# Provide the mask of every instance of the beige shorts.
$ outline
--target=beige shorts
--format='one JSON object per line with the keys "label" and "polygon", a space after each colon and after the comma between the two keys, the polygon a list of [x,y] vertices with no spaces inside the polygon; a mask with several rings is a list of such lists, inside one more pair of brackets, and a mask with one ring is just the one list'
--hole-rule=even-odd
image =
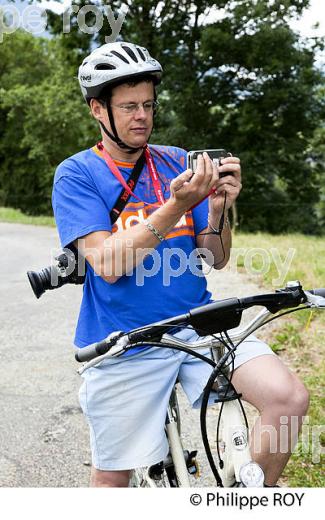
{"label": "beige shorts", "polygon": [[[187,397],[194,408],[200,408],[203,391],[212,369],[209,364],[181,351],[165,348],[152,347],[129,356],[103,360],[98,366],[84,371],[84,380],[79,393],[80,403],[89,425],[93,466],[100,470],[123,470],[155,464],[164,459],[169,451],[164,429],[166,413],[170,395],[176,380],[180,382]],[[267,354],[273,354],[272,350],[263,342],[252,336],[239,345],[235,358],[235,368],[256,357]],[[180,338],[189,341],[195,341],[198,337],[194,331],[186,329],[175,334]],[[209,404],[214,404],[217,394],[213,391],[210,395]],[[208,351],[200,352],[209,355]]]}

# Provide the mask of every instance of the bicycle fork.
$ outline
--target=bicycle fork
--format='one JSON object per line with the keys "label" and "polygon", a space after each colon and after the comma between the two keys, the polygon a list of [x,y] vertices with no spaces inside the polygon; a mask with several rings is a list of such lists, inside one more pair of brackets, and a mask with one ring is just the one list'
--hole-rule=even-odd
{"label": "bicycle fork", "polygon": [[179,418],[175,410],[175,403],[169,402],[166,416],[165,429],[169,447],[169,452],[167,456],[163,461],[148,468],[145,478],[146,482],[152,487],[156,487],[155,480],[162,478],[165,470],[168,477],[171,487],[190,487],[189,473],[198,477],[199,472],[196,460],[197,451],[192,451],[184,450],[180,436],[180,427]]}
{"label": "bicycle fork", "polygon": [[248,440],[248,431],[244,422],[242,412],[239,404],[237,400],[230,400],[223,403],[221,423],[221,433],[219,443],[219,449],[222,462],[219,467],[219,471],[224,487],[238,486],[247,487],[263,487],[264,483],[264,474],[262,468],[252,460]]}
{"label": "bicycle fork", "polygon": [[177,477],[178,481],[180,487],[190,487],[188,468],[184,456],[183,447],[181,441],[178,429],[177,420],[173,415],[172,411],[170,407],[168,407],[166,421],[166,431],[169,443],[171,456],[174,464],[175,473]]}

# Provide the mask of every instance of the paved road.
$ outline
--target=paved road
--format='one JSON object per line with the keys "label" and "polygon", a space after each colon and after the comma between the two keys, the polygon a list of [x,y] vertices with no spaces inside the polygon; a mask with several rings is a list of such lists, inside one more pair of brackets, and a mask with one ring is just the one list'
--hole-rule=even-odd
{"label": "paved road", "polygon": [[[88,446],[88,430],[79,407],[77,394],[81,379],[76,372],[77,365],[74,360],[72,343],[75,323],[83,289],[78,286],[67,286],[52,292],[48,292],[38,300],[33,295],[26,276],[26,270],[36,270],[50,264],[52,250],[58,247],[59,243],[56,231],[50,228],[0,223],[0,243],[1,247],[0,264],[0,414],[0,487],[81,487],[88,486],[90,453]],[[251,293],[256,292],[257,286],[242,276],[235,277],[226,272],[209,275],[209,286],[215,296],[224,297],[242,294],[247,290]],[[199,436],[199,415],[188,407],[182,396],[183,429],[186,448],[197,447]],[[196,485],[214,485],[203,456],[202,461],[204,477]]]}

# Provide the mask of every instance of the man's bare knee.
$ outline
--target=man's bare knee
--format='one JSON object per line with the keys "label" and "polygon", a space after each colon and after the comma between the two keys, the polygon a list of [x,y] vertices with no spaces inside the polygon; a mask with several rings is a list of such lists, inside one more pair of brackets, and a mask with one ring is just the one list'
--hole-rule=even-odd
{"label": "man's bare knee", "polygon": [[128,487],[129,480],[130,476],[130,470],[112,471],[107,471],[99,470],[93,467],[92,466],[90,482],[90,487]]}

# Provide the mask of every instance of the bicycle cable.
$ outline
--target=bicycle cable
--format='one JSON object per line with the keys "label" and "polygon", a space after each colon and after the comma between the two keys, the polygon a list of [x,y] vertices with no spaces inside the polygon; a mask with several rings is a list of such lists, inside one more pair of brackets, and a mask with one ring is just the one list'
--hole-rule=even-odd
{"label": "bicycle cable", "polygon": [[[220,371],[228,383],[221,404],[217,425],[217,440],[219,435],[220,425],[223,408],[229,390],[233,390],[236,396],[234,399],[238,400],[244,419],[248,431],[248,425],[247,418],[240,396],[232,384],[232,379],[234,371],[234,353],[237,348],[246,338],[244,338],[235,345],[231,339],[227,331],[223,331],[218,338],[215,334],[206,334],[211,336],[218,340],[228,350],[217,363],[213,360],[189,348],[172,344],[165,342],[148,340],[148,342],[143,341],[134,343],[128,347],[125,347],[125,352],[137,346],[152,346],[173,349],[184,352],[201,360],[209,364],[213,369],[207,382],[203,393],[200,414],[200,423],[202,440],[211,470],[219,487],[223,487],[222,481],[213,459],[208,438],[206,421],[207,417],[207,408],[210,395],[213,389],[213,386]],[[260,325],[258,325],[249,333],[251,334],[258,329],[276,319],[299,310],[304,310],[311,307],[306,306],[288,310],[269,319]],[[221,371],[230,356],[231,360],[227,367],[231,364],[231,369],[230,378]],[[194,330],[190,325],[186,326],[179,324],[171,327],[173,329],[181,329],[186,328]],[[217,442],[217,454],[220,467],[223,462],[220,455],[219,443]],[[162,328],[166,328],[166,325],[151,325],[149,329],[153,327]],[[200,329],[196,328],[195,331],[205,334],[204,329]],[[146,326],[140,329],[145,333]],[[214,349],[210,348],[211,358],[213,358],[211,351]],[[224,333],[226,340],[222,337]],[[122,336],[129,334],[125,333]]]}
{"label": "bicycle cable", "polygon": [[151,342],[145,342],[143,341],[135,343],[130,347],[125,347],[125,351],[127,351],[136,346],[152,346],[164,348],[168,348],[177,350],[182,351],[193,356],[198,358],[203,361],[207,362],[209,364],[214,368],[215,366],[215,362],[209,358],[203,355],[196,352],[194,354],[194,351],[189,348],[172,344],[165,342],[149,341]]}
{"label": "bicycle cable", "polygon": [[[218,484],[222,487],[222,481],[214,462],[207,435],[206,420],[208,400],[214,383],[213,374],[216,380],[219,371],[226,362],[229,355],[232,355],[237,348],[246,338],[244,338],[235,345],[232,341],[227,332],[228,331],[223,331],[232,348],[221,359],[213,371],[209,379],[205,388],[202,400],[200,417],[202,438],[207,457],[214,476]],[[230,379],[224,374],[223,375],[228,382],[228,384],[223,398],[225,399],[230,388],[234,389],[237,395],[237,399],[244,417],[245,425],[248,431],[248,423],[246,414],[241,400],[231,382],[234,370],[232,368]],[[309,306],[305,306],[294,309],[291,309],[275,316],[269,319],[262,324],[255,327],[250,333],[251,333],[272,321],[285,315],[301,310],[310,308]],[[218,441],[222,412],[225,400],[222,401],[218,417],[217,428],[217,439]],[[217,443],[217,452],[219,464],[222,464],[222,460],[220,454],[220,450],[218,442]],[[234,360],[233,355],[231,361],[233,367]]]}
{"label": "bicycle cable", "polygon": [[[232,348],[229,352],[232,356],[231,363],[232,367],[228,386],[227,386],[224,398],[226,398],[229,390],[231,387],[234,388],[231,383],[234,371],[234,353],[238,345],[234,345],[226,330],[224,333],[228,341]],[[216,448],[220,466],[222,464],[222,460],[220,454],[220,448],[218,442],[220,427],[221,420],[224,403],[224,400],[221,404],[220,412],[219,412],[217,424],[217,441]],[[247,431],[249,427],[245,410],[240,397],[236,390],[237,400],[241,409]],[[226,363],[227,359],[225,358],[223,365]],[[225,365],[228,366],[230,365]]]}
{"label": "bicycle cable", "polygon": [[[202,405],[206,393],[207,395],[207,402],[211,391],[212,387],[219,372],[230,355],[232,357],[231,362],[233,367],[234,361],[234,357],[233,353],[234,347],[226,331],[224,335],[228,336],[228,340],[232,346],[232,349],[223,337],[217,337],[213,334],[209,334],[216,339],[228,349],[226,357],[222,356],[222,357],[217,364],[213,358],[211,359],[187,347],[174,345],[167,342],[155,341],[135,343],[125,349],[128,350],[137,346],[156,346],[162,348],[169,348],[182,351],[199,359],[211,365],[213,369],[203,394],[200,419],[201,435],[205,450],[210,466],[210,467],[219,487],[222,487],[222,482],[220,476],[214,463],[206,431],[206,424],[207,406]],[[225,398],[230,388],[236,391],[231,383],[231,380],[224,374],[223,374],[228,383],[225,395]],[[208,335],[204,329],[196,329],[195,330],[200,332],[204,335]],[[172,328],[183,328],[183,325],[177,325]],[[204,418],[202,421],[202,407],[204,411]],[[165,327],[165,325],[157,325],[154,327]],[[193,329],[189,326],[184,328]],[[233,369],[230,377],[232,378]],[[210,380],[212,381],[211,385],[209,384]],[[218,452],[220,462],[220,456]],[[222,409],[221,407],[220,414]],[[243,409],[242,404],[241,407]]]}
{"label": "bicycle cable", "polygon": [[[209,379],[204,390],[201,407],[200,420],[202,438],[207,457],[210,465],[210,467],[219,487],[223,487],[222,481],[214,462],[207,433],[206,419],[207,417],[207,407],[210,394],[213,388],[213,385],[217,377],[220,370],[220,373],[230,354],[232,357],[232,368],[230,378],[222,372],[223,377],[227,380],[228,384],[225,392],[222,398],[220,411],[218,415],[217,430],[217,439],[218,441],[221,418],[224,404],[226,400],[229,390],[232,389],[235,393],[235,398],[239,403],[245,422],[246,427],[248,430],[248,423],[244,408],[239,395],[231,382],[234,370],[234,352],[237,347],[232,341],[227,332],[228,331],[224,331],[227,340],[232,347],[218,362]],[[220,455],[219,443],[217,441],[217,452],[220,468],[222,469],[223,462]]]}
{"label": "bicycle cable", "polygon": [[[202,399],[200,414],[200,423],[201,429],[202,439],[208,460],[213,474],[219,487],[223,487],[222,481],[218,471],[215,465],[209,443],[208,438],[206,421],[208,400],[214,383],[219,371],[221,367],[217,365],[213,370],[211,374],[205,387]],[[232,388],[236,393],[236,391],[232,384],[230,379],[224,374],[223,375],[226,379],[228,383],[228,388]],[[227,397],[225,395],[223,398]]]}
{"label": "bicycle cable", "polygon": [[[289,314],[303,310],[310,309],[310,306],[306,305],[305,306],[296,308],[295,309],[291,309],[287,311],[272,317],[267,320],[261,324],[258,325],[250,331],[249,335],[250,335],[260,328],[261,328],[265,325],[279,318],[288,314]],[[236,349],[247,337],[247,336],[242,339],[236,344]]]}

